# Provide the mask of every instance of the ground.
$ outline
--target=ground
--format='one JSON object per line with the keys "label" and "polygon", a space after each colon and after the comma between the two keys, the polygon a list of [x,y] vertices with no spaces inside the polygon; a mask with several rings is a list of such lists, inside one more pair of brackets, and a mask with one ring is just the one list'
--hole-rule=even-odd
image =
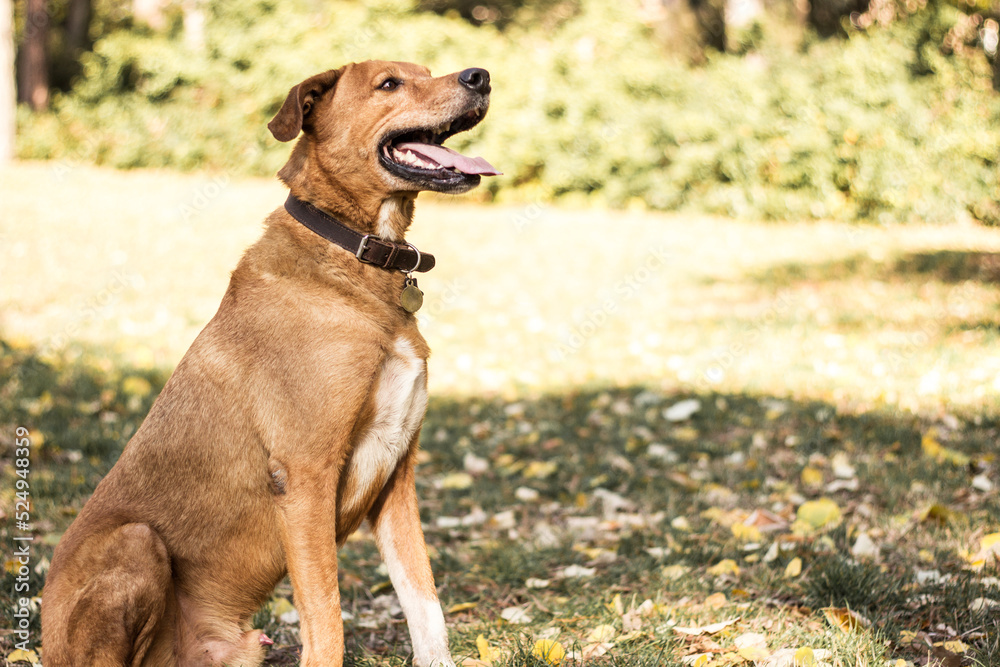
{"label": "ground", "polygon": [[[420,327],[431,345],[431,402],[423,434],[419,484],[423,519],[456,656],[517,667],[571,660],[596,665],[776,665],[1000,664],[1000,572],[991,553],[1000,552],[1000,478],[996,458],[1000,427],[1000,231],[976,226],[858,226],[830,223],[766,223],[633,212],[559,209],[543,203],[487,208],[431,197],[420,201],[411,241],[437,257],[437,269],[419,278],[425,297]],[[54,544],[139,423],[171,369],[217,306],[232,267],[285,193],[273,180],[238,180],[223,174],[125,173],[57,163],[22,163],[0,173],[0,252],[5,278],[0,287],[0,423],[4,540],[32,534],[30,592],[37,596]],[[404,664],[409,650],[405,625],[370,538],[361,532],[340,554],[350,660],[355,664]],[[293,592],[284,584],[256,620],[276,639],[271,664],[295,664],[296,630]],[[30,433],[31,530],[17,527],[15,434],[20,425]],[[8,558],[0,594],[0,627],[15,627],[12,605],[20,564]],[[17,637],[5,632],[2,651],[9,656]]]}

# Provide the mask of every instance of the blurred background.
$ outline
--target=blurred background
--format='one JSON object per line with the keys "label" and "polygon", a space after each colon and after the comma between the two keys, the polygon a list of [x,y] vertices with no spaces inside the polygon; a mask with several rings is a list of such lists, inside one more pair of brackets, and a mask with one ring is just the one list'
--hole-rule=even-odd
{"label": "blurred background", "polygon": [[[620,628],[626,639],[593,642],[621,665],[676,665],[709,644],[677,638],[666,622],[692,625],[743,615],[742,629],[766,633],[771,648],[827,650],[837,665],[1000,665],[1000,573],[983,566],[1000,547],[1000,92],[997,0],[228,0],[0,0],[0,444],[4,444],[2,508],[14,502],[13,434],[22,425],[32,433],[33,590],[41,589],[53,545],[136,429],[177,361],[219,305],[233,267],[286,193],[273,175],[290,153],[265,128],[292,85],[319,71],[370,58],[418,61],[439,75],[473,66],[489,69],[494,90],[487,120],[448,145],[484,157],[505,173],[460,198],[421,195],[409,241],[438,258],[435,270],[419,278],[426,299],[417,319],[431,347],[431,395],[419,481],[425,521],[457,651],[482,657],[481,632],[506,651],[527,637],[582,642],[593,626]],[[348,623],[356,664],[405,664],[408,640],[383,601],[387,584],[371,545],[349,544],[342,554],[344,597],[367,625]],[[259,622],[277,641],[271,664],[293,664],[297,633],[287,583]],[[871,634],[840,634],[811,611],[826,604],[858,609],[875,622]],[[531,610],[534,622],[505,626],[499,608]],[[18,564],[7,560],[0,589],[11,592]],[[544,664],[516,649],[507,666]],[[13,624],[8,601],[0,597],[0,625]],[[583,581],[559,575],[568,563],[586,573]],[[16,531],[1,507],[0,535]],[[0,653],[9,656],[10,637],[0,632]]]}

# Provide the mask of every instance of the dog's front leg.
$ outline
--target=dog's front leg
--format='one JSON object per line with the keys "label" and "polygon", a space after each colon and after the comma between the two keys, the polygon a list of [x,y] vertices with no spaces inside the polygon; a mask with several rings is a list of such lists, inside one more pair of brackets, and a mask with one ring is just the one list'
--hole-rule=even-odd
{"label": "dog's front leg", "polygon": [[376,542],[388,570],[391,582],[398,596],[408,624],[414,653],[413,662],[415,667],[455,667],[448,646],[447,631],[440,603],[437,596],[419,516],[415,486],[413,457],[409,456],[401,462],[390,479],[370,514],[369,519]]}
{"label": "dog's front leg", "polygon": [[331,479],[327,471],[289,470],[287,491],[279,497],[282,537],[289,573],[300,618],[300,636],[303,646],[301,667],[342,667],[344,651],[343,626],[341,614],[336,542],[336,475]]}

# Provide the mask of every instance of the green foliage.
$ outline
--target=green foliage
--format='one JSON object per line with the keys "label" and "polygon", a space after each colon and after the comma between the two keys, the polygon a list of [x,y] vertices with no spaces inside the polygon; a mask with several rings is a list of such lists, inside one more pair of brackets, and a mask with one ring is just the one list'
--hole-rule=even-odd
{"label": "green foliage", "polygon": [[278,6],[271,0],[234,0],[211,4],[204,50],[190,50],[179,29],[162,35],[125,30],[110,31],[83,60],[83,74],[69,93],[58,97],[50,115],[20,116],[20,157],[93,161],[118,167],[203,168],[253,174],[271,174],[285,161],[289,148],[272,140],[264,127],[290,87],[307,75],[357,59],[384,58],[418,61],[441,73],[473,65],[488,67],[495,82],[490,120],[469,136],[452,139],[455,148],[485,155],[507,174],[488,183],[480,196],[511,200],[564,198],[574,202],[698,211],[745,217],[948,222],[968,213],[992,225],[1000,218],[1000,190],[996,177],[1000,147],[1000,100],[990,92],[989,64],[982,56],[941,55],[940,38],[958,18],[958,11],[946,5],[892,27],[840,41],[818,42],[797,53],[763,39],[744,55],[715,55],[703,68],[692,70],[663,56],[630,5],[596,0],[581,1],[575,13],[543,28],[472,26],[457,15],[420,12],[403,0],[374,3],[332,2],[320,6],[300,0]]}

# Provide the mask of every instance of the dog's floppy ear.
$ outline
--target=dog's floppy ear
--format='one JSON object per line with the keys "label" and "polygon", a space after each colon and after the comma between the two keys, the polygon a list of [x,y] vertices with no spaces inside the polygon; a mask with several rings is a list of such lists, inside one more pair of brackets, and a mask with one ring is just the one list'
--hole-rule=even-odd
{"label": "dog's floppy ear", "polygon": [[282,106],[276,115],[268,124],[268,128],[277,140],[285,142],[295,139],[306,124],[311,110],[316,99],[335,86],[342,73],[342,69],[329,70],[306,79],[291,89]]}

